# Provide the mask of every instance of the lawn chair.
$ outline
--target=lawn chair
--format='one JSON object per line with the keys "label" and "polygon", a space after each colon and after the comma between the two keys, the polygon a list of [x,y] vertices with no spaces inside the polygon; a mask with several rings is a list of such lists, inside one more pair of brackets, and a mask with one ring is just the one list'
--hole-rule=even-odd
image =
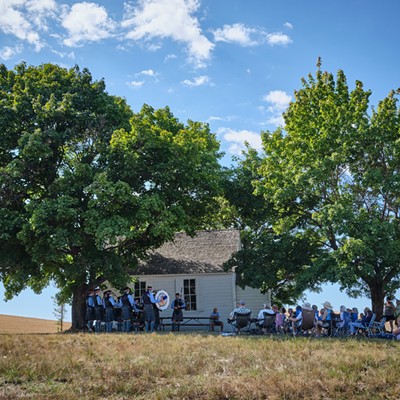
{"label": "lawn chair", "polygon": [[298,328],[301,334],[304,335],[310,334],[313,329],[314,329],[315,325],[315,311],[311,309],[311,310],[307,309],[303,309],[302,312],[302,320],[301,324]]}
{"label": "lawn chair", "polygon": [[371,337],[373,334],[372,328],[374,325],[376,318],[376,314],[374,313],[369,323],[365,324],[366,323],[353,323],[353,326],[357,329],[357,333],[361,333],[369,337]]}
{"label": "lawn chair", "polygon": [[263,333],[275,333],[276,331],[276,314],[270,314],[264,313],[264,320],[262,325],[262,329]]}
{"label": "lawn chair", "polygon": [[236,313],[235,312],[234,317],[231,321],[233,331],[238,334],[243,333],[250,333],[251,323],[251,313],[245,313],[247,314],[240,313]]}
{"label": "lawn chair", "polygon": [[383,317],[380,322],[376,321],[372,322],[372,324],[370,323],[368,327],[369,335],[371,337],[379,337],[384,335],[385,333],[385,329],[386,319],[387,318]]}

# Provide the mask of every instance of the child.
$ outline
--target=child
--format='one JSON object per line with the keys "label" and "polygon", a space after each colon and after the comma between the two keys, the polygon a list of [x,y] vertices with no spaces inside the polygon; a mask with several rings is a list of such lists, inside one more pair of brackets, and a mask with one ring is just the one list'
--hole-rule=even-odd
{"label": "child", "polygon": [[220,321],[220,315],[218,311],[218,308],[214,308],[212,313],[210,315],[210,326],[212,331],[214,332],[214,327],[219,325],[222,333],[223,329],[224,326],[222,321]]}

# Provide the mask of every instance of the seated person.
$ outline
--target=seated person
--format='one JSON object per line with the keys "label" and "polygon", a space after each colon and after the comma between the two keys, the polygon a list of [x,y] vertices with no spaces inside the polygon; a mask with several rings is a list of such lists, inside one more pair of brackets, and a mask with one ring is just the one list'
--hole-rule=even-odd
{"label": "seated person", "polygon": [[350,331],[351,335],[355,335],[358,332],[359,328],[365,328],[370,323],[373,314],[371,310],[367,307],[368,308],[365,308],[363,317],[362,317],[361,321],[351,322],[350,325]]}
{"label": "seated person", "polygon": [[236,318],[236,314],[251,314],[251,311],[247,308],[245,306],[245,302],[244,300],[240,300],[237,304],[237,307],[230,313],[230,317],[228,318],[228,322],[231,322],[235,320]]}
{"label": "seated person", "polygon": [[325,301],[323,304],[323,312],[320,320],[317,321],[315,326],[316,330],[316,337],[320,336],[322,332],[322,329],[326,329],[330,327],[332,319],[333,307],[329,301]]}
{"label": "seated person", "polygon": [[288,317],[288,321],[290,321],[292,325],[292,330],[294,335],[296,335],[298,330],[298,327],[300,327],[302,322],[302,308],[299,304],[297,307],[296,305],[296,310],[293,316]]}
{"label": "seated person", "polygon": [[212,331],[214,332],[214,327],[216,326],[220,326],[221,332],[223,331],[224,325],[222,321],[220,321],[220,313],[218,312],[218,308],[214,308],[212,313],[210,315],[210,326]]}
{"label": "seated person", "polygon": [[271,317],[275,317],[276,313],[274,310],[272,310],[270,306],[266,304],[263,304],[263,309],[260,310],[257,317],[257,323],[258,327],[262,329],[264,333],[265,328],[264,324],[266,315],[270,315]]}

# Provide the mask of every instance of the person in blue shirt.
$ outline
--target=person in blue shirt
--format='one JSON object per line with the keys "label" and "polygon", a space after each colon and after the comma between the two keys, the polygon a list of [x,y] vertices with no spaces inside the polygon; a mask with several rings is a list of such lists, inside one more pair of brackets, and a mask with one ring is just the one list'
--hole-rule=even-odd
{"label": "person in blue shirt", "polygon": [[142,298],[143,309],[144,313],[145,327],[145,331],[148,332],[154,332],[155,322],[155,314],[153,304],[159,303],[163,299],[156,299],[152,291],[152,286],[148,285],[147,290],[143,293]]}
{"label": "person in blue shirt", "polygon": [[129,287],[125,287],[122,292],[124,292],[119,301],[118,306],[121,307],[121,317],[123,322],[123,326],[122,328],[123,332],[127,333],[131,331],[132,308],[134,307],[134,300],[131,294],[130,293],[130,289]]}
{"label": "person in blue shirt", "polygon": [[86,315],[85,317],[87,328],[89,332],[93,332],[94,330],[95,311],[94,298],[94,290],[89,288],[86,300]]}
{"label": "person in blue shirt", "polygon": [[183,314],[182,310],[186,308],[184,300],[180,297],[180,293],[176,293],[175,295],[175,299],[171,302],[171,308],[173,309],[173,313],[171,318],[172,320],[172,331],[176,331],[175,330],[179,331],[180,326],[180,322],[184,321],[183,320]]}
{"label": "person in blue shirt", "polygon": [[115,308],[117,304],[113,297],[112,296],[112,290],[108,290],[104,292],[103,303],[103,305],[105,309],[105,316],[106,330],[107,334],[112,332],[113,322],[115,319],[115,312],[114,308]]}
{"label": "person in blue shirt", "polygon": [[216,326],[220,326],[221,328],[221,332],[223,331],[224,325],[222,321],[220,321],[220,313],[218,312],[218,308],[214,308],[212,313],[210,315],[210,326],[212,331],[214,332],[214,327]]}
{"label": "person in blue shirt", "polygon": [[100,287],[96,287],[95,290],[94,300],[95,316],[95,331],[96,333],[100,333],[101,328],[101,324],[103,320],[104,315],[104,311],[103,300],[102,300]]}

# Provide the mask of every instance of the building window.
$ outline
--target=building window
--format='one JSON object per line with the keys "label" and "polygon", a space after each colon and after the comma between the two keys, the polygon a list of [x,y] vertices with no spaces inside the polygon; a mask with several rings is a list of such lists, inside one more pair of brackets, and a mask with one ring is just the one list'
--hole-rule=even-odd
{"label": "building window", "polygon": [[186,305],[186,310],[197,310],[197,304],[196,287],[196,283],[195,279],[184,279],[183,283],[184,285],[184,298]]}
{"label": "building window", "polygon": [[134,284],[134,298],[142,298],[142,296],[146,290],[146,282],[138,281],[137,280]]}

